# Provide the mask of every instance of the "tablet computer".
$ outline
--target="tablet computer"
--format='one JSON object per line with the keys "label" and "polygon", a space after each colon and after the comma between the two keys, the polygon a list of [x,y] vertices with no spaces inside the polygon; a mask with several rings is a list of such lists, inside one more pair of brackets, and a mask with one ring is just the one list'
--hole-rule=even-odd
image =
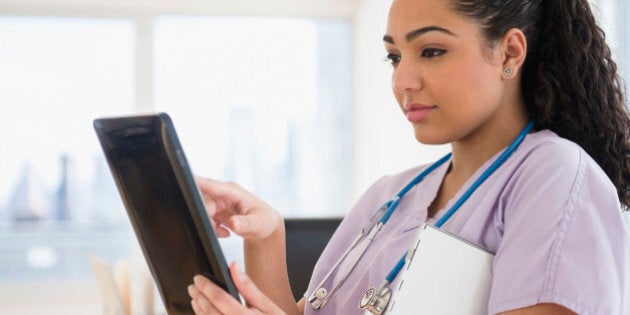
{"label": "tablet computer", "polygon": [[187,292],[187,286],[192,283],[194,274],[202,274],[224,289],[236,299],[241,300],[229,274],[228,266],[213,228],[207,215],[204,203],[188,164],[171,119],[166,113],[157,113],[144,115],[99,118],[94,120],[94,127],[127,213],[157,286],[166,310],[170,315],[179,314],[192,314],[191,299]]}

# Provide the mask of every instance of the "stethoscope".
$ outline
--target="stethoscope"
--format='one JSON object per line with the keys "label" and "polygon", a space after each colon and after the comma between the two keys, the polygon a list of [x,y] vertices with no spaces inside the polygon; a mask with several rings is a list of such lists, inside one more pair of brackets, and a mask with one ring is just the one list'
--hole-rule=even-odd
{"label": "stethoscope", "polygon": [[[349,275],[354,269],[378,233],[387,222],[398,206],[401,200],[407,192],[419,183],[429,174],[450,159],[453,154],[449,153],[425,169],[398,192],[395,197],[381,206],[376,213],[384,212],[380,219],[368,231],[367,227],[362,229],[344,252],[337,260],[317,286],[315,291],[310,295],[308,301],[315,310],[322,309],[343,284]],[[518,147],[526,136],[534,127],[533,119],[526,126],[506,149],[501,154],[464,193],[442,217],[434,224],[439,229],[452,216],[484,181],[501,166]],[[386,308],[392,295],[390,290],[387,286],[395,279],[406,262],[408,251],[403,255],[378,288],[369,288],[359,301],[359,308],[374,314],[381,314]],[[329,292],[324,286],[338,267],[364,237],[368,237],[361,245],[359,254],[355,258],[350,267]]]}

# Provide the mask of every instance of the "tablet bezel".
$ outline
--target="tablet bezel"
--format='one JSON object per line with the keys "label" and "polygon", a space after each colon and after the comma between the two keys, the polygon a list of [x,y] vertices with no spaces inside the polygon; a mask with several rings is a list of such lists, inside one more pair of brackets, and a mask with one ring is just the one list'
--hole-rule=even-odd
{"label": "tablet bezel", "polygon": [[[143,222],[137,222],[134,213],[133,199],[142,197],[131,195],[125,185],[112,152],[117,148],[115,142],[128,134],[136,132],[146,132],[147,128],[156,134],[160,151],[165,153],[166,157],[161,157],[160,161],[168,161],[166,166],[173,172],[194,225],[186,227],[194,232],[205,251],[205,255],[213,270],[201,270],[203,263],[195,261],[198,274],[212,275],[222,283],[216,283],[236,299],[240,300],[238,293],[229,273],[228,266],[212,225],[209,220],[204,203],[191,171],[171,118],[165,113],[96,118],[93,123],[102,148],[136,235],[152,274],[157,283],[158,289],[169,314],[184,314],[193,311],[188,302],[187,306],[179,305],[170,305],[172,300],[168,297],[173,295],[168,286],[159,276],[165,270],[159,270],[161,265],[159,261],[151,261],[151,251],[155,250],[156,245],[143,238],[143,233],[140,226]],[[194,260],[193,255],[184,251],[173,255],[188,255]],[[192,276],[187,281],[192,282]],[[178,270],[173,270],[169,272],[178,272]]]}

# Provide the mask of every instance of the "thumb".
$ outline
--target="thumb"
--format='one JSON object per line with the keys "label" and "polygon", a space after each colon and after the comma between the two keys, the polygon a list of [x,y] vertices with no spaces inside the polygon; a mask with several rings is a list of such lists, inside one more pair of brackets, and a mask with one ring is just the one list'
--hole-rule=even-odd
{"label": "thumb", "polygon": [[248,307],[257,309],[266,314],[273,313],[278,313],[280,310],[267,296],[262,293],[254,283],[238,266],[235,261],[230,264],[230,272],[236,286],[246,302]]}

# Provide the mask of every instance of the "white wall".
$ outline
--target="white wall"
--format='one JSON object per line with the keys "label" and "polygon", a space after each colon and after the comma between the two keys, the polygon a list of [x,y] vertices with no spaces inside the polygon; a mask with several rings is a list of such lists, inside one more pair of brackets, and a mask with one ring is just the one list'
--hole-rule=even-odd
{"label": "white wall", "polygon": [[183,14],[199,14],[252,16],[289,16],[312,17],[347,17],[352,15],[356,0],[221,0],[84,0],[0,0],[0,14],[23,14],[56,15],[54,14],[69,15],[76,14],[129,16],[141,13],[153,14],[158,13]]}
{"label": "white wall", "polygon": [[629,50],[630,46],[630,37],[627,32],[630,23],[625,14],[630,7],[627,0],[597,0],[591,1],[594,13],[599,20],[601,25],[605,32],[607,42],[611,49],[615,61],[619,67],[620,74],[625,78],[627,86],[630,73],[630,54]]}

